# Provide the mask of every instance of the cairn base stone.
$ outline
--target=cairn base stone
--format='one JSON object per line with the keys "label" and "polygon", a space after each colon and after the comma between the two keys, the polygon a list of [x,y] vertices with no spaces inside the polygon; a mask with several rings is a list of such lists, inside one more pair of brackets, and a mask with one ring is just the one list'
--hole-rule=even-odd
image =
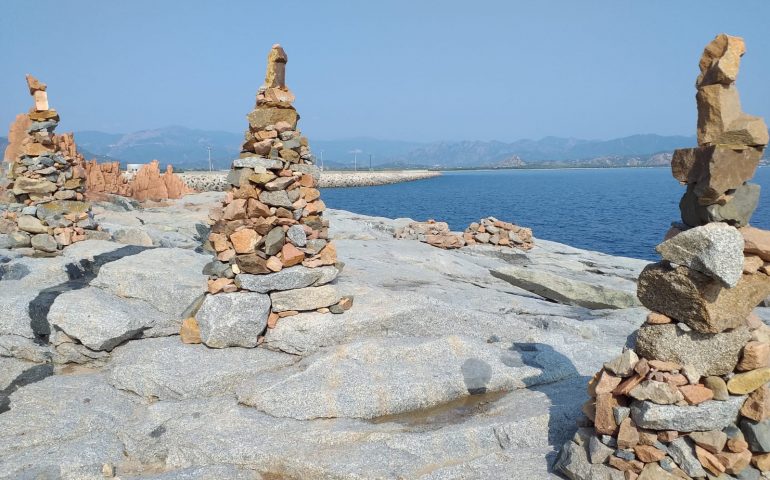
{"label": "cairn base stone", "polygon": [[195,317],[199,326],[201,340],[205,345],[215,348],[221,348],[234,346],[251,348],[258,344],[258,338],[266,327],[271,305],[269,296],[259,293],[238,292],[234,293],[222,293],[215,295],[207,295]]}

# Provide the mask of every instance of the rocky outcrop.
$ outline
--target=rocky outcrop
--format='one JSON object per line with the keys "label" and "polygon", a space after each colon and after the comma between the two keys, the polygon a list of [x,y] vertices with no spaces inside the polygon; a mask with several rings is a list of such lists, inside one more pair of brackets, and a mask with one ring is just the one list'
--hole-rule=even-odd
{"label": "rocky outcrop", "polygon": [[[599,480],[623,474],[624,478],[759,478],[760,474],[750,463],[766,471],[770,466],[764,462],[770,439],[770,328],[751,312],[770,294],[769,266],[761,256],[764,232],[746,227],[757,204],[759,187],[749,184],[769,137],[764,120],[743,114],[734,84],[745,47],[741,38],[721,34],[704,49],[697,81],[698,148],[675,151],[671,173],[688,188],[679,206],[684,224],[675,226],[657,250],[665,260],[646,267],[639,276],[637,294],[641,303],[652,311],[635,335],[634,350],[627,350],[603,367],[588,383],[589,400],[582,408],[591,427],[584,430],[585,438],[576,437],[564,445],[557,467],[572,480]],[[588,442],[587,456],[579,447]]]}

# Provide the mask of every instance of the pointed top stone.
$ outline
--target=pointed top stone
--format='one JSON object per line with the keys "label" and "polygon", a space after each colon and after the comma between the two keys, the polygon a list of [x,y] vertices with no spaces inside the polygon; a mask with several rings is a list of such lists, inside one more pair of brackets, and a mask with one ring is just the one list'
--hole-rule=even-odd
{"label": "pointed top stone", "polygon": [[36,91],[46,91],[47,85],[41,82],[33,76],[31,74],[27,74],[26,77],[27,84],[30,92],[30,95],[34,95]]}
{"label": "pointed top stone", "polygon": [[285,77],[285,67],[288,60],[287,54],[279,44],[274,44],[268,56],[267,68],[264,87],[269,88],[286,88]]}
{"label": "pointed top stone", "polygon": [[724,34],[720,34],[706,46],[699,62],[700,74],[696,83],[698,87],[715,84],[730,85],[736,81],[740,66],[740,60],[745,52],[745,43],[743,38]]}

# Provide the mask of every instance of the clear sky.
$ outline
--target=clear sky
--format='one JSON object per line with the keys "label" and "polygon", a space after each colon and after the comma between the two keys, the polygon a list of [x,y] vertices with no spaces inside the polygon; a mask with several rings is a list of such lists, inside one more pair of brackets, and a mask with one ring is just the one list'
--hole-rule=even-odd
{"label": "clear sky", "polygon": [[261,1],[145,0],[115,1],[101,0],[1,0],[0,5],[0,125],[8,125],[16,114],[27,110],[32,102],[25,89],[24,73],[33,73],[49,85],[49,99],[62,116],[62,129],[125,132],[173,125],[236,132],[242,131],[264,73],[266,55],[273,43],[281,42],[288,54],[287,82],[297,96],[303,132],[315,139],[337,139],[359,136],[408,140],[511,140],[553,136],[605,139],[638,133],[694,135],[695,124],[694,84],[699,56],[705,44],[721,31],[745,37],[748,46],[738,82],[745,111],[770,118],[770,1],[660,0],[629,1],[527,0]]}

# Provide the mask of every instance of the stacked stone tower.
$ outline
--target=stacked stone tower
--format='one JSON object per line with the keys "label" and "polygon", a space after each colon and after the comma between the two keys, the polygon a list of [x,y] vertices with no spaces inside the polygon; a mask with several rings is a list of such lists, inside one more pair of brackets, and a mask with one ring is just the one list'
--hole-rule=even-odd
{"label": "stacked stone tower", "polygon": [[231,188],[227,193],[221,209],[214,213],[209,242],[217,258],[205,268],[209,278],[209,291],[194,320],[188,320],[183,330],[183,340],[195,340],[197,329],[202,342],[212,347],[240,346],[253,347],[258,344],[265,328],[274,326],[278,318],[312,310],[340,313],[350,307],[352,298],[339,296],[335,286],[327,284],[336,278],[341,268],[337,262],[335,246],[328,240],[328,221],[323,218],[324,205],[317,187],[321,172],[314,164],[307,140],[297,129],[298,114],[292,105],[294,96],[285,84],[286,52],[278,45],[274,45],[269,54],[265,83],[258,91],[255,109],[248,116],[249,125],[240,157],[233,162],[228,178]]}
{"label": "stacked stone tower", "polygon": [[3,219],[0,223],[0,242],[4,248],[31,248],[30,252],[39,255],[51,255],[70,244],[88,238],[97,228],[90,213],[90,205],[84,201],[84,171],[82,165],[82,157],[77,152],[71,135],[55,135],[54,131],[60,119],[56,109],[49,108],[46,85],[27,74],[28,88],[34,99],[34,106],[28,114],[18,116],[11,128],[10,143],[5,155],[7,177],[4,181],[4,191]]}
{"label": "stacked stone tower", "polygon": [[687,186],[680,204],[682,222],[673,226],[657,249],[664,260],[645,267],[638,280],[638,298],[652,312],[636,334],[635,344],[597,373],[588,385],[589,400],[583,409],[589,421],[564,447],[556,467],[573,480],[602,479],[650,480],[687,478],[756,479],[770,467],[770,328],[751,312],[770,292],[770,232],[747,226],[759,199],[759,186],[747,183],[753,176],[769,138],[763,119],[743,114],[735,84],[744,47],[743,39],[721,34],[708,45],[702,55],[697,83],[698,148],[676,150],[672,162],[673,176]]}

